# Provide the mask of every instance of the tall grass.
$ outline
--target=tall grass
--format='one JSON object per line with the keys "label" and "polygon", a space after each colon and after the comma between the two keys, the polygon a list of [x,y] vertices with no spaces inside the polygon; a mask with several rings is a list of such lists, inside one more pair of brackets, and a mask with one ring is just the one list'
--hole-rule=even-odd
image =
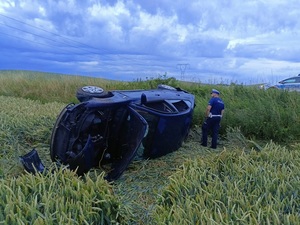
{"label": "tall grass", "polygon": [[96,78],[77,76],[53,74],[24,71],[19,72],[13,71],[0,71],[0,95],[27,98],[39,101],[43,103],[56,101],[65,103],[74,102],[78,102],[75,96],[76,90],[80,87],[86,85],[93,85],[100,86],[107,90],[126,89],[142,89],[155,88],[160,83],[166,84],[184,89],[194,94],[196,98],[196,105],[193,123],[196,127],[201,125],[204,119],[204,112],[210,97],[211,88],[217,88],[221,93],[221,97],[225,103],[225,115],[222,121],[221,128],[221,135],[225,136],[227,127],[239,127],[245,136],[256,139],[272,140],[276,142],[288,142],[300,139],[300,129],[297,128],[300,121],[300,101],[299,94],[295,92],[289,92],[274,90],[263,91],[254,86],[246,86],[233,84],[229,86],[219,85],[204,85],[200,83],[192,83],[180,82],[173,78],[170,78],[165,75],[146,80],[138,80],[130,82],[118,82]]}
{"label": "tall grass", "polygon": [[[112,223],[131,224],[299,224],[299,143],[300,132],[297,128],[299,123],[299,103],[298,93],[259,90],[258,88],[237,85],[223,86],[184,83],[164,76],[144,81],[140,80],[129,82],[116,82],[93,78],[31,72],[8,71],[0,73],[0,186],[2,202],[0,213],[0,223],[9,224],[108,224]],[[25,173],[17,158],[35,147],[47,168],[51,167],[49,152],[49,143],[52,129],[58,114],[67,103],[77,101],[74,96],[77,88],[84,85],[94,85],[101,86],[108,90],[121,89],[138,89],[155,88],[159,82],[180,87],[193,93],[197,99],[192,130],[188,140],[180,150],[155,160],[136,161],[132,163],[121,178],[112,185],[103,180],[102,170],[96,170],[87,177],[78,177],[71,173],[66,173],[62,171],[34,176]],[[226,109],[222,124],[221,134],[224,138],[215,152],[200,145],[200,126],[203,120],[205,108],[210,97],[211,88],[216,88],[221,91],[221,96],[225,101]],[[256,140],[267,145],[260,146]]]}
{"label": "tall grass", "polygon": [[230,224],[279,224],[300,224],[300,219],[299,215],[300,211],[299,181],[300,151],[296,150],[291,151],[283,147],[271,143],[266,145],[262,152],[252,151],[248,154],[242,151],[229,151],[225,150],[218,155],[211,154],[210,157],[200,158],[186,162],[177,172],[170,176],[170,183],[163,191],[158,201],[158,205],[155,211],[156,224]]}
{"label": "tall grass", "polygon": [[226,134],[226,128],[231,127],[238,127],[248,138],[264,140],[272,140],[278,143],[286,143],[299,140],[300,136],[300,131],[298,128],[300,121],[300,102],[299,93],[275,90],[262,90],[252,86],[233,85],[227,86],[200,86],[194,87],[190,91],[196,95],[196,102],[197,106],[195,113],[194,124],[199,125],[204,121],[204,112],[208,101],[210,97],[210,91],[212,87],[218,89],[221,93],[220,97],[225,101],[225,113],[221,123],[221,133],[222,135]]}
{"label": "tall grass", "polygon": [[97,78],[87,77],[72,75],[65,75],[59,74],[47,73],[28,71],[0,71],[0,94],[4,96],[9,96],[27,98],[34,100],[38,100],[42,102],[51,102],[55,101],[67,103],[71,101],[72,102],[76,102],[75,94],[77,89],[81,86],[88,85],[92,85],[101,86],[105,88],[110,87],[115,87],[111,84],[116,84],[119,82],[101,79]]}
{"label": "tall grass", "polygon": [[106,90],[143,89],[156,88],[158,84],[163,83],[178,87],[178,83],[175,79],[162,76],[155,79],[148,79],[145,81],[139,79],[131,82],[126,82],[116,81],[92,77],[87,77],[76,75],[65,75],[59,74],[28,71],[0,71],[0,95],[26,98],[43,102],[52,102],[54,101],[67,103],[72,102],[77,102],[75,95],[77,89],[82,86],[89,85],[100,86]]}
{"label": "tall grass", "polygon": [[1,197],[0,208],[0,224],[43,224],[47,225],[76,224],[80,225],[85,224],[93,224],[97,225],[104,224],[123,224],[130,217],[130,209],[124,205],[121,205],[117,198],[113,194],[111,186],[104,180],[102,175],[95,175],[91,173],[86,174],[84,179],[78,178],[75,173],[65,169],[54,169],[52,173],[32,175],[33,174],[25,174],[15,178],[11,178],[4,180],[0,180],[0,193]]}
{"label": "tall grass", "polygon": [[297,128],[300,121],[300,102],[299,93],[275,90],[269,90],[265,91],[243,86],[233,86],[224,91],[224,97],[227,109],[223,123],[223,127],[240,127],[241,130],[247,137],[257,139],[269,140],[271,139],[276,142],[292,142],[300,139],[300,130]]}

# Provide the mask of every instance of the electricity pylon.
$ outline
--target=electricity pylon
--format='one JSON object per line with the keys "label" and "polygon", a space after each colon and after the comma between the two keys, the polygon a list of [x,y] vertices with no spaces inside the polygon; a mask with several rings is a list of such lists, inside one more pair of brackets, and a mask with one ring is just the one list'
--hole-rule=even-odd
{"label": "electricity pylon", "polygon": [[179,68],[181,72],[181,80],[184,80],[184,77],[186,69],[190,66],[189,65],[188,63],[179,63],[181,64],[177,64],[177,68]]}

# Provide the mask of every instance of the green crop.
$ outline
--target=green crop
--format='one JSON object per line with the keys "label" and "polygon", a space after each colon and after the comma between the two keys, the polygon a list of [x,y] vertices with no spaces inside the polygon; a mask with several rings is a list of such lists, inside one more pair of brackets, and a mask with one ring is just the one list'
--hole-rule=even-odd
{"label": "green crop", "polygon": [[[300,182],[299,175],[300,148],[299,144],[300,132],[298,128],[300,120],[300,99],[297,92],[265,91],[256,87],[231,84],[231,86],[181,82],[165,76],[129,82],[119,82],[87,77],[24,71],[0,71],[0,191],[1,195],[0,212],[0,224],[156,224],[299,224],[299,186]],[[157,159],[132,162],[120,179],[110,184],[103,179],[104,175],[102,169],[95,169],[81,178],[64,168],[55,168],[50,159],[49,146],[52,129],[58,115],[67,103],[79,101],[75,98],[76,89],[84,85],[93,85],[100,86],[107,90],[124,89],[143,89],[154,88],[160,83],[180,87],[194,94],[196,98],[193,126],[187,140],[179,150]],[[201,127],[211,88],[218,88],[226,105],[225,114],[221,124],[220,139],[217,151],[200,146]],[[34,175],[26,173],[18,158],[34,148],[37,150],[43,162],[50,172]]]}

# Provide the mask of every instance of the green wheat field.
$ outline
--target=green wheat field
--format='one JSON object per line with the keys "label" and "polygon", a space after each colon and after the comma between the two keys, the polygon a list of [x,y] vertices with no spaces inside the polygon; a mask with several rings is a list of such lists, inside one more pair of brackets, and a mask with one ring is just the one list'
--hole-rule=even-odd
{"label": "green wheat field", "polygon": [[[178,224],[182,225],[207,224],[215,225],[224,224],[273,224],[300,224],[300,128],[300,102],[299,93],[273,90],[265,91],[255,86],[240,85],[233,83],[229,85],[180,82],[174,78],[165,75],[145,80],[139,80],[128,82],[107,80],[76,75],[55,74],[29,71],[0,71],[0,224],[29,224],[33,225],[90,224]],[[109,184],[104,178],[104,172],[97,167],[81,177],[63,167],[58,168],[51,162],[49,146],[52,129],[58,115],[65,105],[71,102],[78,103],[75,95],[77,88],[86,85],[100,86],[107,90],[122,89],[143,89],[154,88],[161,83],[179,87],[196,95],[196,107],[194,113],[193,126],[187,140],[179,150],[157,159],[136,161],[132,162],[120,179]],[[201,124],[204,118],[204,112],[213,87],[221,91],[221,96],[226,105],[225,115],[222,121],[218,148],[214,150],[200,146]],[[35,148],[47,169],[46,173],[33,175],[25,172],[18,157],[25,154]]]}

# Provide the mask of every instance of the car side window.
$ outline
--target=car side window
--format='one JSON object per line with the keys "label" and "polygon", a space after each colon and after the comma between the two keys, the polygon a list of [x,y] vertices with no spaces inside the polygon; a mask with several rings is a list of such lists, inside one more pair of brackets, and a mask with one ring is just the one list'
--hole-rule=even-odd
{"label": "car side window", "polygon": [[169,113],[176,112],[176,108],[173,106],[169,104],[165,101],[157,101],[153,102],[148,102],[144,103],[145,106],[152,109],[156,111],[164,112],[165,113]]}
{"label": "car side window", "polygon": [[179,112],[182,112],[188,109],[189,109],[189,107],[187,103],[185,101],[181,100],[179,101],[175,101],[171,102]]}
{"label": "car side window", "polygon": [[296,79],[295,78],[292,78],[284,80],[280,83],[284,84],[295,83],[296,81]]}

